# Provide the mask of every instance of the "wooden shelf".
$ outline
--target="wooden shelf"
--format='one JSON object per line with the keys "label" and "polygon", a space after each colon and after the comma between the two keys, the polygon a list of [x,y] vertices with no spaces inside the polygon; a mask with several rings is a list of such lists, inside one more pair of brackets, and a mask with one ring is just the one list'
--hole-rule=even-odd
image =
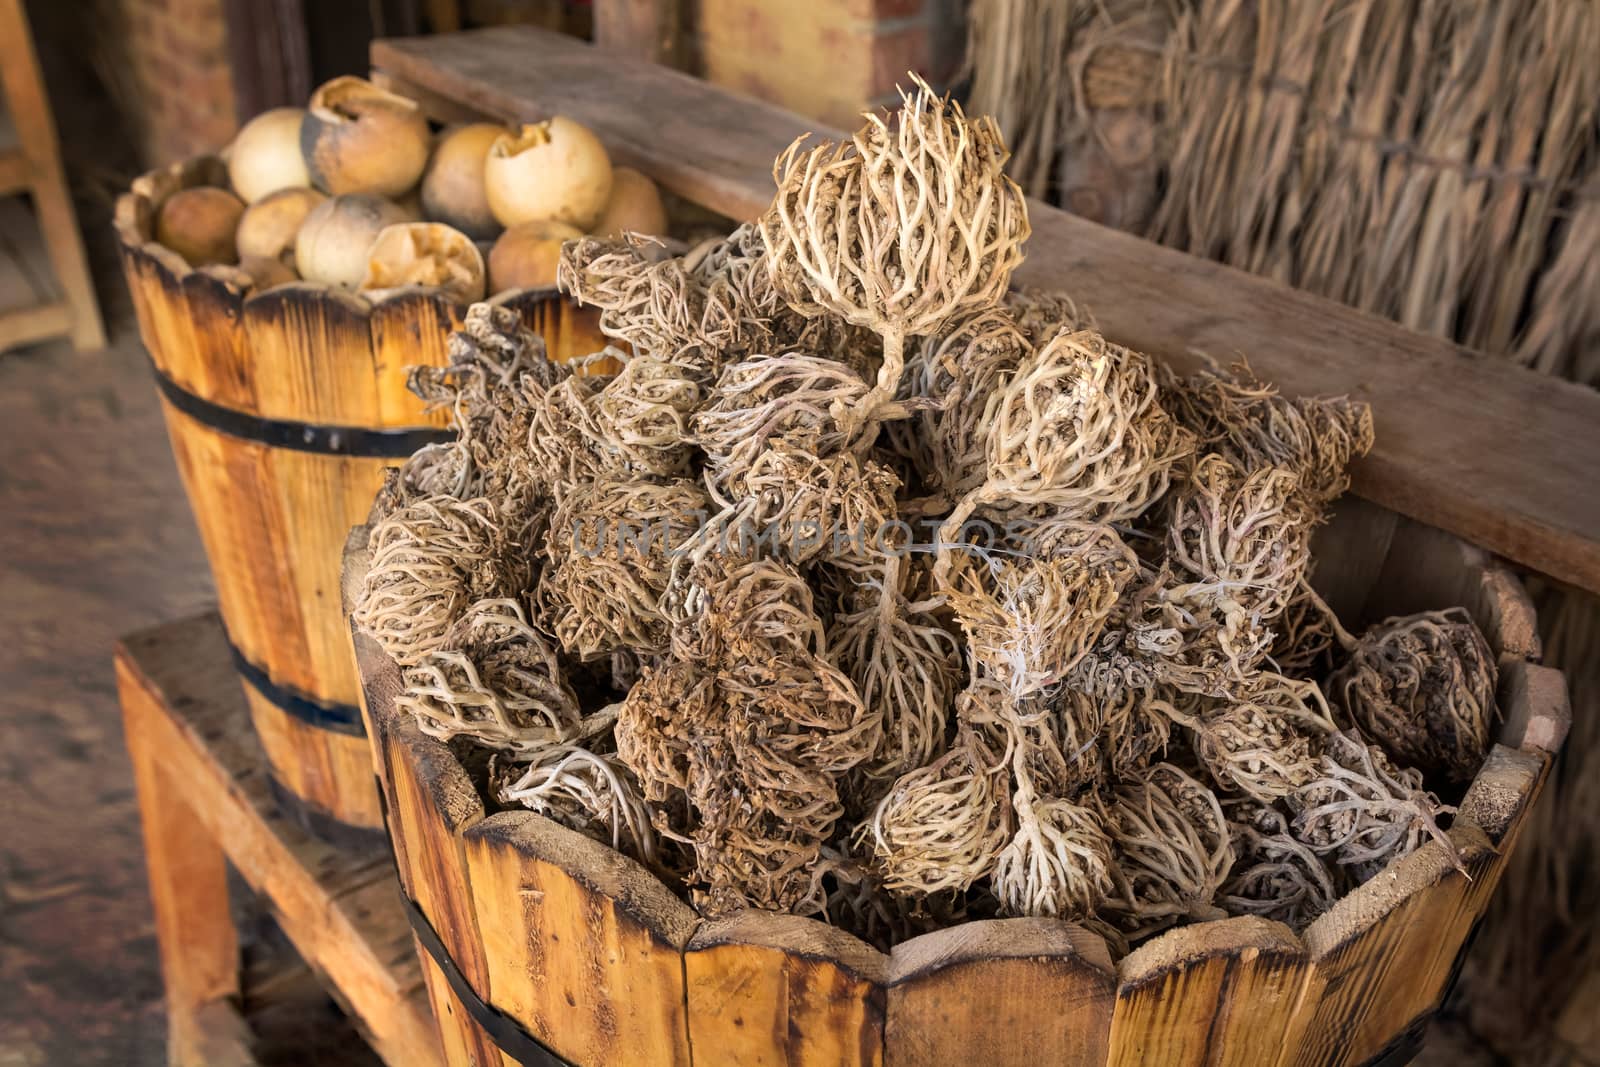
{"label": "wooden shelf", "polygon": [[[1246,356],[1256,371],[1291,395],[1347,392],[1372,404],[1378,433],[1374,452],[1354,468],[1354,490],[1361,496],[1592,592],[1600,592],[1600,494],[1582,490],[1594,481],[1592,461],[1600,452],[1600,393],[1482,355],[1254,275],[1172,250],[1033,201],[1029,205],[1033,231],[1018,283],[1067,290],[1112,339],[1189,368],[1203,352],[1225,362]],[[582,41],[521,26],[373,43],[372,67],[393,86],[452,119],[468,114],[527,122],[560,113],[594,128],[617,162],[640,169],[674,193],[737,220],[750,219],[764,210],[773,195],[772,159],[801,134],[839,135],[793,114],[657,65],[615,62]]]}
{"label": "wooden shelf", "polygon": [[275,812],[270,787],[218,617],[210,614],[130,635],[116,649],[116,670],[129,751],[135,768],[168,1003],[172,1064],[254,1065],[248,1030],[236,1006],[240,995],[238,943],[227,896],[227,864],[267,901],[288,939],[355,1021],[377,1054],[389,1065],[430,1065],[440,1062],[436,1034],[388,848],[335,846],[314,838]]}

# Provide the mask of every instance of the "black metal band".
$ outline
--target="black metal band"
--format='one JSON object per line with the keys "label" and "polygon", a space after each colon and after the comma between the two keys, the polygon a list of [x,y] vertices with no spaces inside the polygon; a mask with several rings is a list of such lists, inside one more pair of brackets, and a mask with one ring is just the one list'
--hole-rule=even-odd
{"label": "black metal band", "polygon": [[269,771],[266,776],[275,806],[285,819],[321,840],[341,848],[356,852],[390,849],[390,841],[384,828],[360,826],[340,820],[292,791]]}
{"label": "black metal band", "polygon": [[308,696],[273,682],[264,670],[247,659],[230,639],[228,643],[237,673],[266,700],[285,713],[313,727],[350,736],[365,737],[366,733],[360,708],[354,705],[326,702]]}
{"label": "black metal band", "polygon": [[519,1022],[479,997],[459,969],[427,917],[413,899],[402,893],[408,918],[418,940],[445,977],[458,1001],[499,1050],[524,1067],[573,1067],[572,1063],[558,1055],[524,1029]]}
{"label": "black metal band", "polygon": [[354,426],[326,425],[268,418],[227,408],[190,392],[168,377],[151,361],[151,369],[161,393],[172,406],[194,420],[227,435],[277,448],[321,454],[400,459],[408,457],[425,446],[452,441],[457,436],[454,430],[435,428],[380,430]]}
{"label": "black metal band", "polygon": [[[398,856],[391,851],[407,917],[418,942],[428,954],[445,978],[457,1000],[498,1049],[524,1067],[575,1067],[525,1030],[517,1020],[491,1005],[479,996],[462,973],[427,916],[409,893],[403,892],[405,883],[398,868]],[[385,827],[393,834],[386,794],[381,781],[375,778]]]}

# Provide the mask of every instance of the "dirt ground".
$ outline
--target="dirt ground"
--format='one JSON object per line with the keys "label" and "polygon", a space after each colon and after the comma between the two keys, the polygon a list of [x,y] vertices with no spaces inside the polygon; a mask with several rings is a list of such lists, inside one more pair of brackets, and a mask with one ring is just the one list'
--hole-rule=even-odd
{"label": "dirt ground", "polygon": [[6,743],[0,749],[0,939],[0,1023],[0,1067],[165,1063],[161,989],[130,768],[124,750],[110,657],[114,639],[130,630],[199,611],[213,599],[207,565],[175,471],[128,301],[115,285],[102,284],[112,345],[102,352],[78,354],[62,341],[0,355],[0,675]]}

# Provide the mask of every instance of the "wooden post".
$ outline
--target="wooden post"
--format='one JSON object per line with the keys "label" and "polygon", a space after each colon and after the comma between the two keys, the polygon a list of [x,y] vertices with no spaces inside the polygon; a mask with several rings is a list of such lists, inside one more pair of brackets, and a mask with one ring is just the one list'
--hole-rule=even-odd
{"label": "wooden post", "polygon": [[[4,89],[5,109],[16,129],[19,162],[14,168],[31,192],[53,272],[70,313],[66,331],[77,350],[92,350],[105,347],[104,333],[78,225],[59,155],[57,136],[22,0],[0,0],[0,83]],[[6,170],[4,158],[0,158],[0,170]],[[12,155],[0,150],[0,157]]]}
{"label": "wooden post", "polygon": [[597,0],[594,4],[594,41],[599,46],[630,58],[681,68],[685,60],[681,0]]}
{"label": "wooden post", "polygon": [[230,911],[225,854],[186,802],[187,790],[172,781],[151,750],[150,716],[160,713],[119,659],[117,676],[128,748],[134,767],[150,886],[166,989],[170,1059],[174,1065],[222,1063],[211,1006],[239,994],[239,949]]}

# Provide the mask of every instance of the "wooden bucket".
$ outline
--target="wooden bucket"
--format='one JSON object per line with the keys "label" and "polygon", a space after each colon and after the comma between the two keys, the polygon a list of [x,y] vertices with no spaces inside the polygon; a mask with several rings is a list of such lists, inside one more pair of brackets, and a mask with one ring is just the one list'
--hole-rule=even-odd
{"label": "wooden bucket", "polygon": [[[321,836],[381,834],[383,821],[359,705],[360,689],[338,591],[341,551],[350,526],[365,519],[386,468],[430,441],[448,439],[444,412],[428,415],[405,385],[407,366],[446,362],[448,336],[466,310],[430,291],[403,291],[378,303],[327,286],[303,283],[247,294],[248,283],[234,268],[191,269],[178,255],[152,241],[152,219],[167,196],[194,185],[226,185],[225,169],[214,157],[203,157],[140,177],[117,204],[116,221],[124,269],[163,404],[172,449],[213,571],[221,611],[254,721],[284,811]],[[504,297],[542,335],[555,359],[597,351],[605,345],[594,312],[578,309],[551,290],[527,290]]]}
{"label": "wooden bucket", "polygon": [[[754,911],[715,921],[703,920],[644,868],[606,847],[525,810],[488,814],[463,764],[394,707],[400,671],[366,633],[354,634],[392,839],[448,1063],[721,1064],[1087,1067],[1148,1064],[1339,1065],[1407,1062],[1447,990],[1474,924],[1483,912],[1567,726],[1565,679],[1541,666],[1533,610],[1519,583],[1495,561],[1454,538],[1349,498],[1319,537],[1318,585],[1347,621],[1457,605],[1469,608],[1500,658],[1503,731],[1448,831],[1467,868],[1459,871],[1435,842],[1394,863],[1297,935],[1281,923],[1251,917],[1199,923],[1162,933],[1117,962],[1099,937],[1072,923],[1039,918],[973,922],[906,941],[886,954],[820,921]],[[367,568],[366,529],[356,528],[347,547],[345,589],[350,599]]]}

